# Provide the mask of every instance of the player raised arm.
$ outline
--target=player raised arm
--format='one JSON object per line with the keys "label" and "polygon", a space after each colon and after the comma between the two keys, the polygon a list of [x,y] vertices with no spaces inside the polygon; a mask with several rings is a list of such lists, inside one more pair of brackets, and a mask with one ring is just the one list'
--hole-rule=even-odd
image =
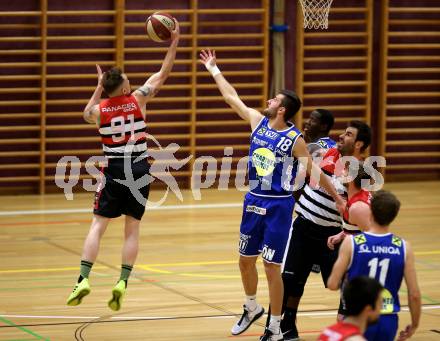
{"label": "player raised arm", "polygon": [[307,149],[307,145],[302,137],[299,137],[294,147],[292,152],[293,156],[297,158],[306,170],[307,174],[312,178],[315,178],[321,187],[323,187],[331,197],[335,200],[336,206],[339,212],[343,213],[346,205],[345,201],[338,194],[329,177],[322,172],[318,165],[314,163]]}
{"label": "player raised arm", "polygon": [[180,33],[179,24],[177,20],[175,20],[175,27],[171,34],[171,43],[167,53],[162,64],[160,71],[150,76],[143,86],[134,91],[133,94],[137,100],[138,103],[141,108],[144,108],[147,102],[156,95],[165,81],[168,77],[172,69],[175,60],[177,47],[178,45]]}
{"label": "player raised arm", "polygon": [[216,64],[216,59],[215,50],[212,51],[208,49],[208,51],[202,50],[200,54],[200,61],[205,65],[206,69],[210,72],[214,79],[226,103],[244,120],[250,123],[252,131],[256,128],[258,124],[261,120],[263,116],[260,112],[254,109],[247,107],[243,102],[238,95],[236,91],[230,83],[224,77],[219,69]]}
{"label": "player raised arm", "polygon": [[83,117],[85,121],[92,124],[96,124],[100,114],[99,109],[99,104],[103,90],[102,81],[103,74],[101,69],[99,65],[96,65],[98,78],[98,83],[96,88],[93,94],[85,108],[83,113]]}
{"label": "player raised arm", "polygon": [[327,287],[331,290],[338,290],[341,284],[342,279],[344,275],[347,271],[349,265],[351,261],[352,245],[352,236],[348,236],[350,237],[344,239],[339,250],[338,257],[333,267],[331,274],[328,279],[327,283]]}
{"label": "player raised arm", "polygon": [[420,319],[421,313],[421,295],[420,290],[418,286],[415,268],[415,261],[414,254],[410,245],[408,242],[405,242],[406,246],[406,257],[404,271],[404,278],[407,286],[408,296],[408,304],[410,312],[411,318],[411,324],[407,325],[406,328],[399,333],[398,341],[402,341],[410,338],[415,332],[418,327]]}

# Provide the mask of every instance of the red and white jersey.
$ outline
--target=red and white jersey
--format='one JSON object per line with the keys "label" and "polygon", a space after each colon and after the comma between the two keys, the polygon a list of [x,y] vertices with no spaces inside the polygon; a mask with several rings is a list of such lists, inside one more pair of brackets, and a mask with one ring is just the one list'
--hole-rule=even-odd
{"label": "red and white jersey", "polygon": [[341,155],[336,147],[334,148],[328,149],[321,162],[320,166],[323,171],[328,175],[330,176],[334,175],[339,176],[342,174],[335,174],[336,167],[336,163],[337,163],[341,156]]}
{"label": "red and white jersey", "polygon": [[359,232],[360,230],[358,226],[356,225],[351,224],[349,220],[349,210],[352,205],[357,202],[363,202],[370,206],[371,204],[371,193],[368,191],[361,189],[361,190],[352,196],[347,202],[346,208],[344,212],[343,217],[344,222],[343,225],[343,229],[347,232]]}
{"label": "red and white jersey", "polygon": [[319,336],[318,341],[341,341],[345,340],[350,337],[355,336],[363,336],[358,326],[342,321],[326,328]]}
{"label": "red and white jersey", "polygon": [[[295,211],[306,219],[318,225],[326,227],[341,227],[343,222],[341,217],[336,207],[336,204],[333,198],[328,194],[326,190],[318,185],[317,182],[310,179],[308,183],[305,184],[303,192],[299,199],[295,208]],[[342,174],[337,174],[342,171],[336,167],[338,161],[341,156],[337,148],[332,148],[327,150],[320,164],[322,171],[330,177],[332,182],[339,194],[345,194],[346,190],[338,178]]]}
{"label": "red and white jersey", "polygon": [[109,158],[136,157],[147,151],[146,138],[146,124],[142,115],[141,110],[134,96],[127,96],[123,95],[110,98],[102,101],[99,106],[100,112],[99,131],[100,132],[104,155]]}

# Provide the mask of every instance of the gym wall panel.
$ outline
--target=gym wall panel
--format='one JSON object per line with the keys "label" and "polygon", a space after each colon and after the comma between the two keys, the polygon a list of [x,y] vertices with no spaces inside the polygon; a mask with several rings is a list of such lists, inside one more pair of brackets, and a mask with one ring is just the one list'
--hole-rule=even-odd
{"label": "gym wall panel", "polygon": [[174,143],[179,144],[174,156],[180,160],[192,155],[193,159],[176,171],[171,164],[167,168],[183,186],[189,186],[194,158],[205,155],[212,155],[219,161],[222,157],[225,144],[234,147],[233,162],[246,154],[250,129],[224,102],[211,76],[198,61],[198,54],[201,48],[216,48],[219,65],[247,104],[258,109],[265,105],[268,80],[268,34],[269,0],[220,3],[216,1],[168,1],[163,9],[163,1],[103,0],[88,2],[63,2],[52,0],[1,3],[0,8],[4,20],[0,26],[0,90],[4,95],[0,103],[3,109],[1,115],[0,142],[4,147],[0,153],[0,173],[1,193],[23,191],[41,193],[57,190],[54,179],[59,160],[66,155],[77,157],[81,163],[80,179],[90,178],[83,165],[91,156],[102,155],[96,127],[83,122],[82,112],[96,85],[96,63],[105,70],[113,66],[121,67],[128,74],[133,90],[143,84],[147,78],[160,69],[168,44],[148,41],[143,24],[149,15],[158,10],[168,11],[178,19],[181,27],[181,37],[173,70],[169,78],[159,93],[147,106],[147,119],[148,131],[152,137],[148,144],[153,153]]}

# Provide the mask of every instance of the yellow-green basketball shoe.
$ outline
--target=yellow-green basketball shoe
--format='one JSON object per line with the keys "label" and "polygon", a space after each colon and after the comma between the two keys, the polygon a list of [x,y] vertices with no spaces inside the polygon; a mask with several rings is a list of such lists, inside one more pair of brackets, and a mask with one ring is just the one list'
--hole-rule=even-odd
{"label": "yellow-green basketball shoe", "polygon": [[71,306],[75,306],[80,304],[83,298],[89,294],[91,290],[90,287],[89,282],[87,278],[83,278],[81,282],[76,284],[74,288],[67,301],[67,305]]}
{"label": "yellow-green basketball shoe", "polygon": [[119,280],[116,286],[113,288],[112,293],[112,298],[108,301],[108,305],[110,309],[116,311],[120,310],[123,298],[125,294],[126,290],[126,284],[124,280]]}

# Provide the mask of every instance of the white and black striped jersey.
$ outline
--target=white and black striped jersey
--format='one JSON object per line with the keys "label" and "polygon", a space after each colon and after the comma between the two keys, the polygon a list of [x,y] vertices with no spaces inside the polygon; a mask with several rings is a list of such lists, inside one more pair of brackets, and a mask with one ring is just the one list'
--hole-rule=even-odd
{"label": "white and black striped jersey", "polygon": [[[333,199],[323,188],[318,185],[311,184],[310,180],[305,184],[303,192],[296,204],[295,211],[306,219],[309,220],[318,225],[325,226],[342,227],[343,220],[338,211],[335,203]],[[321,168],[324,173],[331,177],[332,182],[339,194],[346,194],[346,189],[339,181],[335,173],[335,164],[340,156],[339,151],[335,148],[331,148],[326,153],[321,164]]]}

